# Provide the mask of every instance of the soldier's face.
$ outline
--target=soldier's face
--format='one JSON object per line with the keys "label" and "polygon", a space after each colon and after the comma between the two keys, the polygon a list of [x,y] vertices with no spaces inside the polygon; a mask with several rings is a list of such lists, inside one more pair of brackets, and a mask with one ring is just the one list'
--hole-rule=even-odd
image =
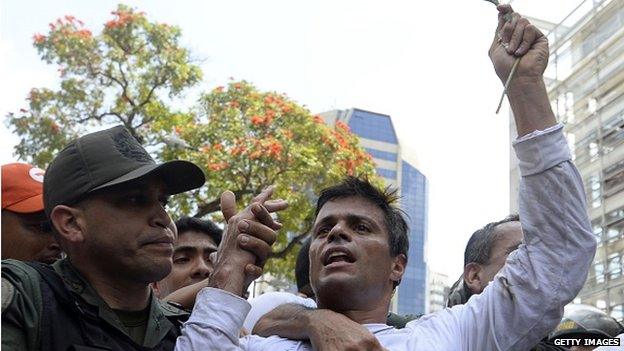
{"label": "soldier's face", "polygon": [[89,261],[100,269],[131,281],[148,283],[160,280],[171,272],[173,247],[177,234],[172,230],[171,219],[165,209],[168,196],[164,183],[160,179],[153,177],[143,180],[130,182],[92,195],[81,203],[84,232],[84,249],[90,254]]}

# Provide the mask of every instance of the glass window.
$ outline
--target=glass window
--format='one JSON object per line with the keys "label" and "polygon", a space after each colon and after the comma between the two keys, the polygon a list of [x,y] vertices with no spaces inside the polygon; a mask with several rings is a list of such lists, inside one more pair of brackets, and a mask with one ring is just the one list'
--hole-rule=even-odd
{"label": "glass window", "polygon": [[602,198],[601,193],[601,184],[599,175],[600,174],[596,173],[591,175],[587,178],[585,182],[586,196],[591,207],[594,208],[600,207]]}
{"label": "glass window", "polygon": [[385,160],[393,161],[397,161],[397,154],[392,152],[388,152],[370,148],[365,148],[365,149],[372,157]]}
{"label": "glass window", "polygon": [[618,240],[620,240],[620,238],[624,238],[624,221],[620,221],[615,223],[614,223],[606,227],[606,239],[608,243],[612,243]]}
{"label": "glass window", "polygon": [[605,154],[606,154],[614,150],[620,143],[624,142],[624,118],[621,111],[615,116],[604,123],[606,124],[603,127],[603,150]]}
{"label": "glass window", "polygon": [[397,172],[395,171],[382,168],[376,168],[376,171],[379,176],[390,179],[396,179],[397,177]]}
{"label": "glass window", "polygon": [[610,315],[615,319],[619,321],[620,321],[624,320],[624,304],[622,304],[618,305],[612,306]]}
{"label": "glass window", "polygon": [[624,207],[620,207],[620,208],[610,212],[605,215],[607,225],[611,225],[623,219],[624,219]]}
{"label": "glass window", "polygon": [[622,274],[622,265],[621,258],[620,254],[616,253],[614,253],[608,256],[608,265],[609,279],[613,280],[619,278]]}
{"label": "glass window", "polygon": [[575,144],[575,162],[580,165],[586,162],[592,162],[598,159],[599,149],[598,140],[596,131],[593,131],[586,136]]}
{"label": "glass window", "polygon": [[605,182],[604,187],[605,197],[611,196],[615,194],[624,189],[624,160],[609,167],[605,168],[603,173],[605,178]]}
{"label": "glass window", "polygon": [[604,283],[604,265],[601,263],[603,262],[596,262],[594,265],[595,278],[596,284],[600,284]]}
{"label": "glass window", "polygon": [[601,221],[600,218],[596,219],[597,220],[592,221],[592,224],[593,232],[596,238],[597,243],[600,244],[601,242],[602,237],[603,229],[601,225]]}

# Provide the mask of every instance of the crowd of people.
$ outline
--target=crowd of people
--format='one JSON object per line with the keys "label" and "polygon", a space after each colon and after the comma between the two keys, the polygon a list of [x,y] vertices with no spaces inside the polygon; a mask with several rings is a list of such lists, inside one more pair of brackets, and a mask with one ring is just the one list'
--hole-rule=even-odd
{"label": "crowd of people", "polygon": [[58,153],[45,172],[22,162],[2,165],[2,347],[8,350],[476,350],[568,350],[559,340],[592,336],[624,339],[622,325],[598,309],[586,306],[564,309],[581,290],[597,247],[587,213],[582,181],[570,157],[566,139],[551,109],[542,76],[548,61],[548,42],[541,32],[506,5],[500,5],[498,26],[489,54],[501,82],[506,82],[516,57],[523,57],[507,90],[519,136],[514,145],[521,171],[520,213],[488,224],[474,233],[466,245],[463,274],[453,286],[445,310],[426,315],[399,315],[389,312],[392,297],[406,271],[409,249],[408,226],[393,189],[380,189],[364,178],[350,177],[319,192],[310,237],[302,244],[296,265],[297,293],[268,293],[247,301],[249,284],[260,276],[281,225],[275,214],[289,206],[285,201],[273,198],[273,187],[266,188],[239,211],[233,192],[224,191],[219,202],[225,222],[223,226],[199,218],[182,217],[173,222],[166,209],[169,196],[202,187],[206,179],[201,169],[191,162],[177,160],[158,164],[128,131],[120,126],[88,134],[71,142]]}

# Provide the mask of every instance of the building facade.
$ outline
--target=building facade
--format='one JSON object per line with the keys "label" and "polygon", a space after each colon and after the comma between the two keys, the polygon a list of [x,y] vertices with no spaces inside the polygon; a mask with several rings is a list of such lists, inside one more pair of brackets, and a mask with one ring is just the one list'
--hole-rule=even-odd
{"label": "building facade", "polygon": [[446,308],[446,302],[450,289],[449,278],[447,275],[433,271],[429,271],[429,308],[428,312],[431,313]]}
{"label": "building facade", "polygon": [[[549,37],[551,57],[546,75],[549,95],[554,110],[560,122],[564,123],[565,129],[574,159],[585,185],[588,209],[598,246],[595,258],[585,285],[575,302],[592,305],[602,309],[620,321],[624,319],[624,277],[623,273],[624,259],[624,0],[588,0],[579,2],[579,6],[560,23],[551,25]],[[517,209],[517,189],[518,181],[517,170],[512,159],[511,180],[511,208]]]}
{"label": "building facade", "polygon": [[427,234],[427,217],[428,209],[427,202],[428,190],[426,177],[411,163],[402,157],[400,145],[390,116],[354,108],[347,110],[334,110],[320,114],[328,125],[334,125],[338,120],[348,125],[352,132],[360,137],[360,145],[370,153],[376,165],[377,174],[385,180],[386,184],[398,188],[401,196],[401,208],[405,211],[410,228],[409,236],[410,244],[408,259],[408,266],[394,299],[392,310],[400,314],[422,314],[428,312],[427,267],[425,253]]}

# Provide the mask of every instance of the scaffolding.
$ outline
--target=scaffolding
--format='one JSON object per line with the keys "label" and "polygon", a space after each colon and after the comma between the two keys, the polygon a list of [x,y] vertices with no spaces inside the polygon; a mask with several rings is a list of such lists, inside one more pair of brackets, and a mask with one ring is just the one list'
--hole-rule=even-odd
{"label": "scaffolding", "polygon": [[585,286],[575,301],[596,306],[619,320],[624,320],[624,91],[624,0],[584,0],[559,23],[542,25],[547,28],[550,45],[551,57],[545,76],[552,107],[560,122],[564,124],[575,162],[584,181],[587,194],[588,210],[598,245],[598,249]]}

